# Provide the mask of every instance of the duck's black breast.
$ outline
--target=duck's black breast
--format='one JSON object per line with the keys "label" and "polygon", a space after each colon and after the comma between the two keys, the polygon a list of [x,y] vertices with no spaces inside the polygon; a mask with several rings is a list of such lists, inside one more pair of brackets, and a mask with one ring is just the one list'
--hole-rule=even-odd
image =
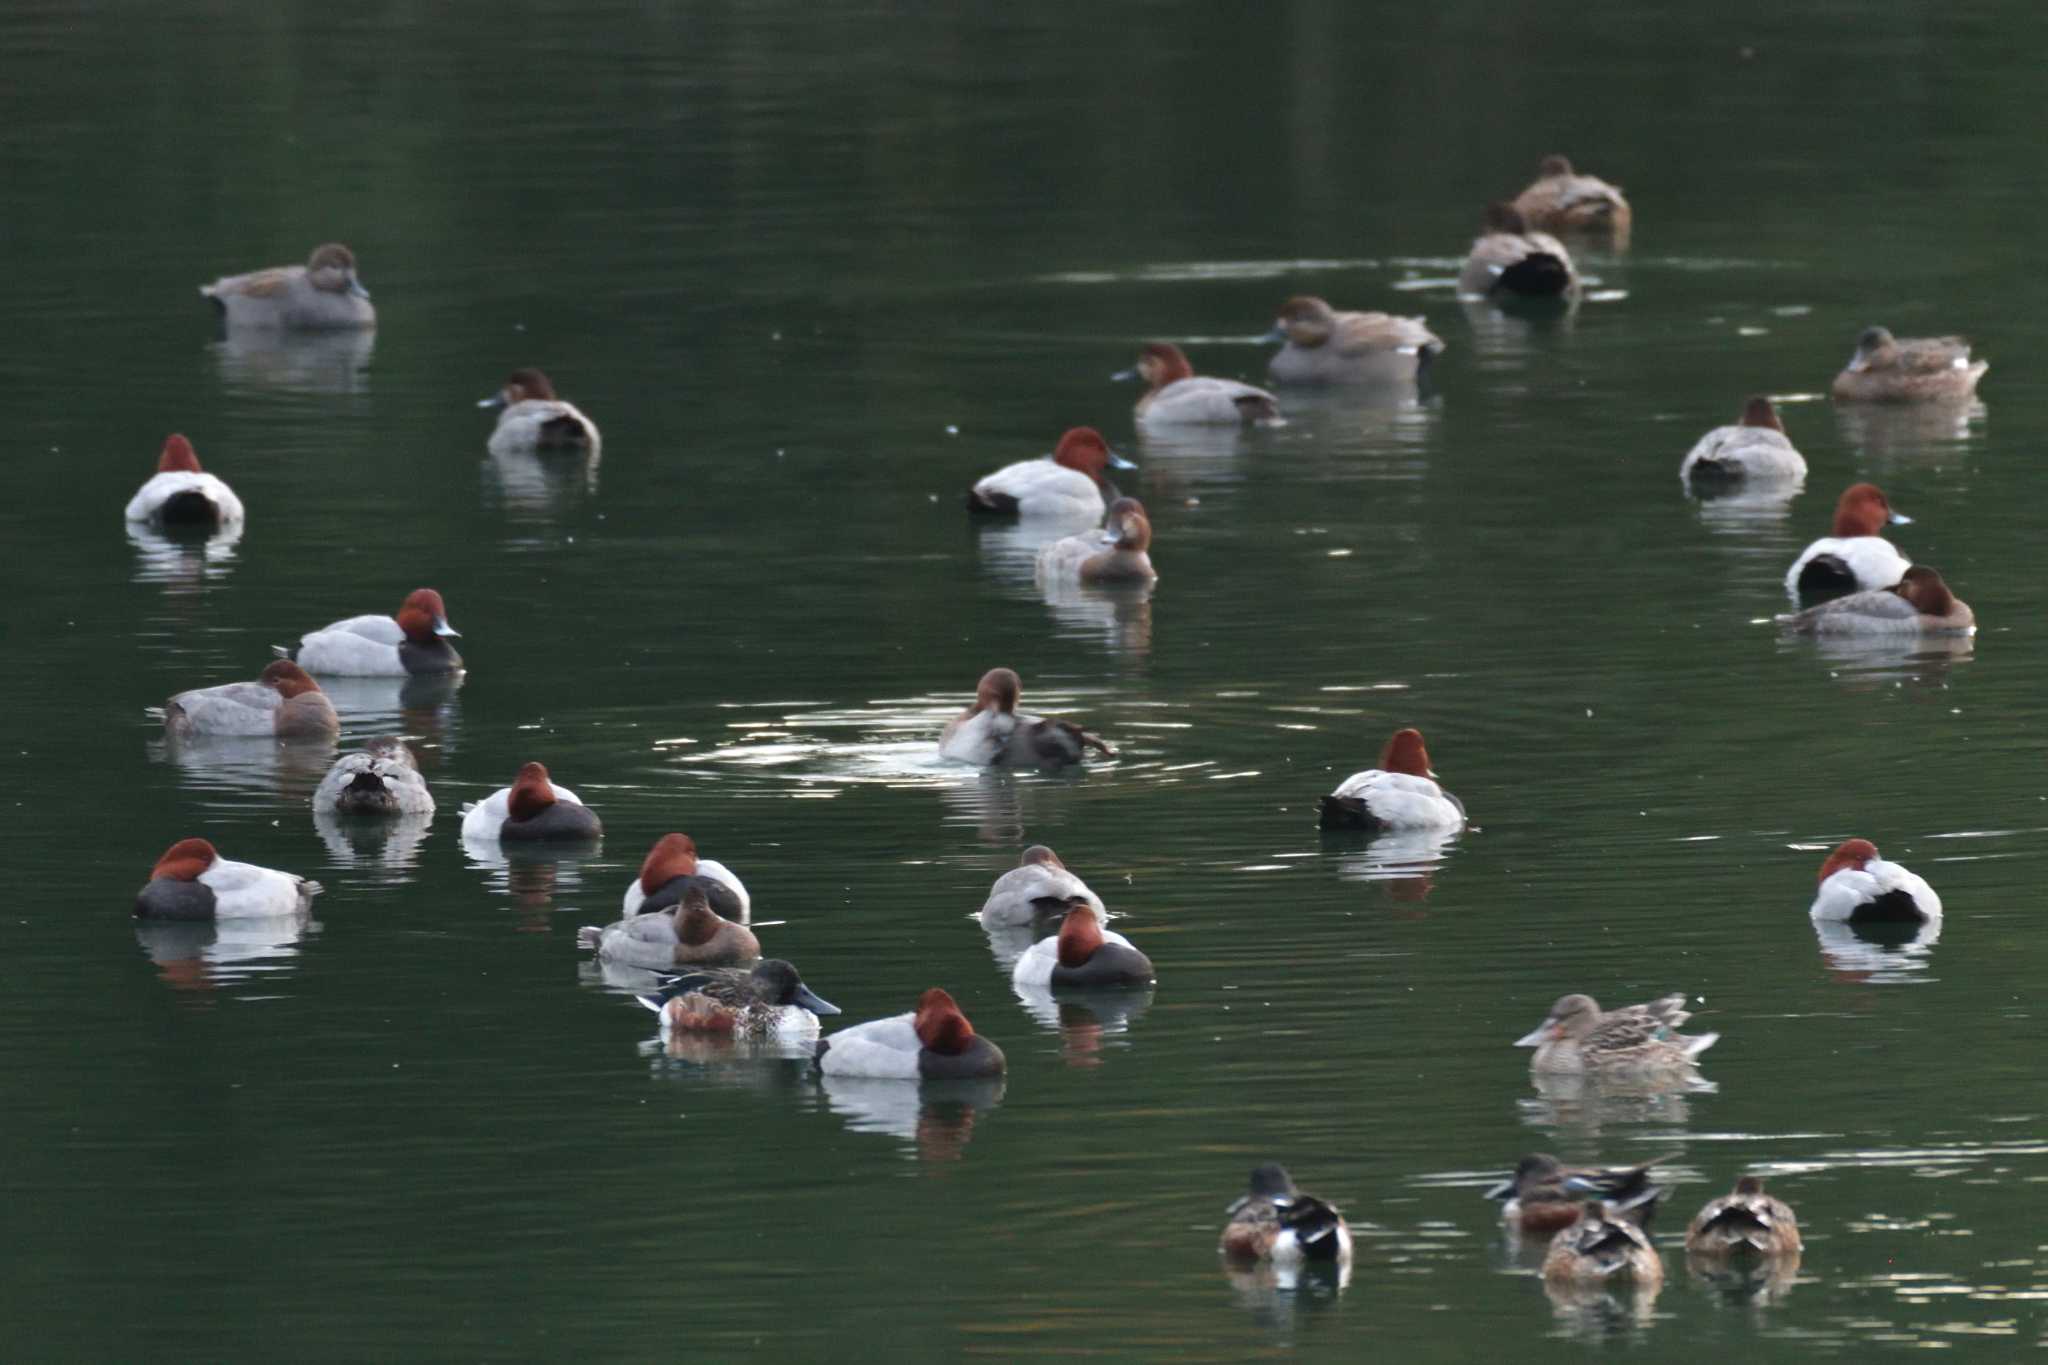
{"label": "duck's black breast", "polygon": [[453,672],[464,667],[461,657],[445,637],[435,636],[429,644],[406,639],[398,647],[401,663],[409,674],[425,674]]}
{"label": "duck's black breast", "polygon": [[1151,982],[1155,976],[1152,963],[1141,951],[1120,944],[1105,942],[1079,967],[1055,966],[1049,984],[1055,987],[1104,987],[1141,985]]}
{"label": "duck's black breast", "polygon": [[164,877],[151,879],[138,894],[134,913],[137,918],[176,921],[212,921],[216,914],[216,899],[212,889],[199,882]]}
{"label": "duck's black breast", "polygon": [[924,1079],[953,1079],[986,1077],[1002,1074],[1006,1068],[1006,1058],[999,1047],[977,1034],[959,1054],[940,1054],[924,1048],[919,1052],[919,1074]]}
{"label": "duck's black breast", "polygon": [[1858,591],[1857,579],[1843,558],[1832,553],[1814,556],[1801,570],[1796,587],[1802,605],[1812,605]]}
{"label": "duck's black breast", "polygon": [[526,820],[506,819],[500,831],[500,839],[508,841],[560,841],[598,838],[603,830],[598,817],[586,807],[577,803],[559,799]]}

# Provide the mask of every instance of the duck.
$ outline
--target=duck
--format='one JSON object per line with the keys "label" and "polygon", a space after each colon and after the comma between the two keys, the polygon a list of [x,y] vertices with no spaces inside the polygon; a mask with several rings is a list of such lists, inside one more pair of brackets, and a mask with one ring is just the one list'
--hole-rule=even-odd
{"label": "duck", "polygon": [[1971,361],[1971,343],[1959,336],[1898,340],[1883,326],[1870,326],[1861,333],[1853,356],[1833,381],[1831,393],[1836,401],[1881,402],[1956,401],[1972,397],[1989,361]]}
{"label": "duck", "polygon": [[1235,426],[1250,422],[1276,422],[1280,416],[1277,400],[1271,393],[1240,381],[1196,376],[1185,354],[1173,343],[1155,342],[1142,346],[1135,366],[1111,376],[1114,381],[1141,379],[1149,387],[1135,404],[1134,416],[1141,425],[1210,425]]}
{"label": "duck", "polygon": [[1660,1256],[1644,1230],[1624,1217],[1618,1217],[1597,1198],[1586,1201],[1578,1220],[1555,1235],[1541,1266],[1545,1282],[1569,1284],[1631,1284],[1641,1289],[1661,1285],[1664,1273]]}
{"label": "duck", "polygon": [[337,676],[392,677],[453,672],[463,667],[461,657],[446,640],[461,635],[449,623],[441,594],[423,587],[408,594],[395,616],[365,615],[340,620],[303,635],[294,657],[307,671]]}
{"label": "duck", "polygon": [[656,840],[644,859],[639,873],[626,889],[622,899],[622,913],[628,917],[665,909],[680,903],[690,888],[701,887],[711,907],[723,916],[743,924],[750,920],[751,898],[740,879],[719,861],[700,857],[692,837],[681,833],[669,833]]}
{"label": "duck", "polygon": [[1436,780],[1421,733],[1412,727],[1396,730],[1383,747],[1378,767],[1352,774],[1321,800],[1319,823],[1322,829],[1365,829],[1380,833],[1395,830],[1461,829],[1466,821],[1465,809],[1457,797],[1444,792]]}
{"label": "duck", "polygon": [[747,926],[722,917],[712,906],[703,886],[690,886],[673,910],[637,914],[605,926],[587,925],[578,928],[578,947],[595,950],[599,960],[656,971],[749,964],[761,957],[759,941]]}
{"label": "duck", "polygon": [[362,750],[342,755],[323,777],[311,800],[315,809],[335,813],[373,815],[431,816],[436,805],[410,748],[398,737],[382,737],[370,740]]}
{"label": "duck", "polygon": [[1838,845],[1822,863],[1818,876],[1818,891],[1809,911],[1812,920],[1863,923],[1940,922],[1944,910],[1938,896],[1924,879],[1898,864],[1884,860],[1872,841],[1853,837]]}
{"label": "duck", "polygon": [[462,838],[514,842],[593,840],[602,836],[602,823],[574,792],[553,783],[545,765],[531,760],[520,767],[511,786],[493,792],[483,800],[464,807]]}
{"label": "duck", "polygon": [[1071,723],[1016,711],[1022,682],[1014,670],[1001,667],[990,670],[979,679],[974,704],[949,721],[940,739],[939,754],[944,758],[987,766],[1058,768],[1080,763],[1091,748],[1113,758],[1115,751],[1094,735]]}
{"label": "duck", "polygon": [[144,887],[138,893],[134,911],[135,918],[176,921],[208,921],[296,915],[309,909],[312,898],[323,890],[319,883],[289,873],[221,858],[209,840],[193,837],[174,842],[156,862]]}
{"label": "duck", "polygon": [[1485,1192],[1487,1198],[1503,1201],[1501,1217],[1513,1230],[1547,1236],[1580,1220],[1586,1195],[1597,1195],[1610,1209],[1646,1227],[1658,1201],[1668,1190],[1651,1182],[1651,1172],[1657,1164],[1673,1159],[1669,1154],[1629,1167],[1570,1167],[1548,1152],[1523,1155],[1512,1174]]}
{"label": "duck", "polygon": [[1799,612],[1776,616],[1777,624],[1791,632],[1820,635],[1907,636],[1924,635],[1972,635],[1977,629],[1972,609],[1954,595],[1936,569],[1916,564],[1894,586],[1836,597]]}
{"label": "duck", "polygon": [[1037,941],[1019,957],[1013,970],[1013,985],[1081,988],[1143,986],[1156,980],[1152,961],[1120,934],[1105,930],[1093,906],[1083,905],[1069,909],[1056,936]]}
{"label": "duck", "polygon": [[1284,1268],[1310,1261],[1345,1263],[1351,1259],[1354,1239],[1340,1211],[1327,1201],[1299,1190],[1283,1165],[1267,1161],[1250,1172],[1247,1193],[1228,1207],[1228,1220],[1219,1238],[1219,1254],[1241,1263],[1271,1261]]}
{"label": "duck", "polygon": [[999,1076],[1006,1072],[1006,1057],[997,1045],[978,1034],[948,991],[934,986],[921,994],[915,1011],[854,1025],[820,1039],[813,1057],[816,1065],[824,1075],[913,1080],[972,1079]]}
{"label": "duck", "polygon": [[245,521],[244,505],[224,480],[203,471],[189,438],[175,432],[164,441],[154,475],[140,487],[125,507],[124,520],[130,523],[142,523],[157,527],[196,526],[214,530],[232,529]]}
{"label": "duck", "polygon": [[1152,532],[1145,509],[1138,499],[1120,496],[1108,509],[1104,527],[1055,540],[1040,549],[1035,562],[1035,579],[1040,585],[1074,583],[1104,586],[1140,585],[1155,582],[1158,576],[1148,555]]}
{"label": "duck", "polygon": [[1686,455],[1680,469],[1681,480],[1689,486],[1725,487],[1736,484],[1786,483],[1804,480],[1807,473],[1807,462],[1786,436],[1781,419],[1770,399],[1762,395],[1750,396],[1736,424],[1717,427],[1705,434]]}
{"label": "duck", "polygon": [[793,965],[783,959],[762,959],[749,968],[705,968],[680,974],[663,981],[659,992],[635,998],[659,1016],[662,1033],[714,1033],[742,1039],[809,1040],[818,1037],[820,1016],[839,1015],[839,1008],[812,992]]}
{"label": "duck", "polygon": [[1566,995],[1555,1002],[1544,1022],[1513,1045],[1537,1049],[1531,1061],[1532,1073],[1652,1076],[1680,1074],[1690,1069],[1698,1056],[1719,1040],[1717,1032],[1688,1037],[1675,1031],[1689,1017],[1683,993],[1675,993],[1651,1002],[1604,1012],[1592,997],[1582,994]]}
{"label": "duck", "polygon": [[1576,289],[1579,280],[1567,249],[1553,236],[1529,228],[1519,211],[1507,203],[1497,202],[1488,206],[1484,219],[1485,231],[1474,241],[1458,279],[1459,294],[1470,297],[1556,298]]}
{"label": "duck", "polygon": [[164,708],[165,731],[175,736],[270,736],[282,739],[332,739],[339,734],[339,718],[329,698],[312,677],[290,660],[273,660],[254,680],[185,691],[170,698]]}
{"label": "duck", "polygon": [[1753,1254],[1765,1258],[1795,1256],[1803,1250],[1803,1242],[1795,1213],[1788,1204],[1764,1192],[1764,1181],[1758,1176],[1746,1174],[1738,1178],[1733,1192],[1708,1201],[1691,1222],[1684,1243],[1689,1256],[1723,1258]]}
{"label": "duck", "polygon": [[997,877],[978,916],[986,926],[1024,926],[1082,905],[1092,908],[1100,919],[1108,917],[1102,901],[1077,875],[1068,870],[1053,848],[1037,844],[1023,850],[1018,865]]}
{"label": "duck", "polygon": [[1319,296],[1295,296],[1283,303],[1272,329],[1260,341],[1284,343],[1269,363],[1269,377],[1282,384],[1409,383],[1421,379],[1446,346],[1421,317],[1402,317],[1374,311],[1338,311]]}
{"label": "duck", "polygon": [[1911,524],[1912,518],[1893,510],[1883,490],[1871,483],[1857,483],[1846,488],[1837,501],[1831,535],[1812,541],[1788,570],[1785,581],[1788,594],[1797,601],[1891,587],[1899,582],[1911,562],[1880,533],[1886,524]]}
{"label": "duck", "polygon": [[975,482],[966,498],[970,513],[1037,519],[1050,518],[1101,521],[1108,500],[1117,496],[1106,478],[1106,469],[1134,470],[1137,466],[1112,450],[1096,428],[1078,427],[1066,431],[1052,455],[1010,464]]}
{"label": "duck", "polygon": [[538,451],[578,451],[596,454],[602,444],[596,424],[572,404],[558,398],[547,375],[535,368],[514,369],[497,394],[479,401],[479,408],[499,410],[496,426],[487,444],[491,454],[502,455]]}
{"label": "duck", "polygon": [[229,328],[257,327],[290,330],[333,330],[375,327],[376,313],[368,292],[358,277],[355,256],[347,246],[329,242],[315,248],[304,266],[279,266],[221,278],[198,288]]}
{"label": "duck", "polygon": [[1547,232],[1568,231],[1603,232],[1626,238],[1632,226],[1632,210],[1620,188],[1598,177],[1577,172],[1567,157],[1555,154],[1544,158],[1538,166],[1537,178],[1513,200],[1513,205],[1530,227]]}

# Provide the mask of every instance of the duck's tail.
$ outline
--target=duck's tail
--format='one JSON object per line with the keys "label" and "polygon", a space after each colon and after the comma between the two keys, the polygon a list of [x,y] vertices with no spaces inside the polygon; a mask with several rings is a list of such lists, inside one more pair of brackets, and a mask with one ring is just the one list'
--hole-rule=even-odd
{"label": "duck's tail", "polygon": [[577,946],[581,949],[595,950],[600,944],[603,933],[603,927],[595,925],[585,925],[579,927],[577,931]]}
{"label": "duck's tail", "polygon": [[1704,1034],[1684,1039],[1686,1056],[1689,1060],[1697,1057],[1716,1043],[1719,1039],[1719,1032],[1709,1032]]}

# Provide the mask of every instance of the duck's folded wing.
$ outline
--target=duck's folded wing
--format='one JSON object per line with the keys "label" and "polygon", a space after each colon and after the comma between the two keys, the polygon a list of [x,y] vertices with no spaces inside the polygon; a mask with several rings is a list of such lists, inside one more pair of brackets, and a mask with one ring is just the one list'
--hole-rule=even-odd
{"label": "duck's folded wing", "polygon": [[1972,345],[1966,338],[1957,336],[1910,340],[1900,344],[1896,353],[1896,363],[1900,369],[1914,373],[1931,373],[1967,367]]}
{"label": "duck's folded wing", "polygon": [[284,291],[298,272],[297,268],[286,266],[269,268],[237,275],[222,277],[210,284],[200,286],[200,292],[210,297],[215,297],[232,294],[250,297],[267,297],[276,295]]}
{"label": "duck's folded wing", "polygon": [[253,733],[269,727],[282,700],[277,692],[259,683],[244,682],[185,692],[170,698],[170,705],[181,712],[194,729],[230,733],[238,726]]}
{"label": "duck's folded wing", "polygon": [[308,635],[334,633],[338,632],[359,636],[377,643],[396,646],[404,642],[405,636],[396,619],[388,615],[368,614],[336,621]]}

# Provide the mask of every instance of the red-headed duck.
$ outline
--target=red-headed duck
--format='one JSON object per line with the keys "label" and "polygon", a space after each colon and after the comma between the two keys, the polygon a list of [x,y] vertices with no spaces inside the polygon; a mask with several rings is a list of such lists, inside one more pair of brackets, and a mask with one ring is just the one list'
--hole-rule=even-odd
{"label": "red-headed duck", "polygon": [[1554,1074],[1656,1077],[1683,1074],[1691,1069],[1697,1056],[1718,1041],[1718,1034],[1680,1035],[1675,1030],[1690,1017],[1682,992],[1650,1002],[1603,1012],[1592,997],[1577,993],[1558,999],[1541,1025],[1514,1044],[1536,1049],[1531,1061],[1531,1072]]}
{"label": "red-headed duck", "polygon": [[163,711],[166,730],[176,736],[271,736],[279,738],[334,738],[339,732],[339,718],[328,697],[305,671],[289,660],[275,660],[252,682],[241,682],[183,692],[170,698]]}
{"label": "red-headed duck", "polygon": [[1458,292],[1465,297],[1489,297],[1558,298],[1576,289],[1579,280],[1567,249],[1553,236],[1529,229],[1520,212],[1508,203],[1494,203],[1486,210],[1484,231],[1474,242],[1459,277]]}
{"label": "red-headed duck", "polygon": [[496,425],[487,447],[494,454],[557,450],[598,453],[601,443],[596,424],[572,404],[558,398],[548,377],[538,369],[524,368],[513,371],[498,393],[479,402],[478,407],[499,409]]}
{"label": "red-headed duck", "polygon": [[371,740],[363,750],[342,755],[332,766],[314,793],[312,803],[316,810],[349,814],[417,816],[431,816],[436,806],[411,750],[399,737],[384,737]]}
{"label": "red-headed duck", "polygon": [[1018,865],[996,879],[978,916],[985,926],[1025,926],[1055,917],[1063,918],[1067,911],[1078,906],[1090,907],[1098,917],[1107,918],[1103,902],[1079,877],[1067,869],[1056,853],[1047,846],[1035,845],[1024,850]]}
{"label": "red-headed duck", "polygon": [[1484,1192],[1487,1198],[1503,1201],[1501,1218],[1513,1231],[1546,1237],[1580,1220],[1584,1200],[1590,1195],[1604,1200],[1611,1210],[1647,1227],[1657,1202],[1668,1190],[1652,1182],[1651,1174],[1656,1164],[1673,1159],[1667,1154],[1636,1166],[1613,1168],[1567,1166],[1548,1153],[1530,1153],[1521,1158],[1513,1174]]}
{"label": "red-headed duck", "polygon": [[840,1009],[812,992],[793,965],[782,959],[763,959],[749,968],[708,968],[689,971],[663,981],[659,992],[635,998],[660,1017],[662,1033],[711,1033],[743,1039],[812,1040],[819,1034],[819,1016],[839,1015]]}
{"label": "red-headed duck", "polygon": [[1100,918],[1092,906],[1082,905],[1069,909],[1056,936],[1038,941],[1022,954],[1012,971],[1014,987],[1129,987],[1150,984],[1156,976],[1151,960],[1121,935],[1104,929]]}
{"label": "red-headed duck", "polygon": [[441,594],[423,587],[408,594],[395,616],[364,615],[341,620],[302,636],[295,658],[309,672],[341,676],[403,676],[452,672],[463,668],[461,657],[447,640],[460,634],[449,623]]}
{"label": "red-headed duck", "polygon": [[318,883],[284,872],[220,858],[212,843],[202,838],[186,838],[171,845],[153,866],[148,883],[138,893],[134,913],[137,918],[186,921],[288,916],[304,912],[322,888]]}
{"label": "red-headed duck", "polygon": [[1857,483],[1846,488],[1837,501],[1831,535],[1812,542],[1789,568],[1786,579],[1787,594],[1800,601],[1891,587],[1899,582],[1911,562],[1880,533],[1887,524],[1908,524],[1913,519],[1893,510],[1884,492],[1872,483]]}
{"label": "red-headed duck", "polygon": [[819,1042],[815,1056],[819,1069],[828,1075],[910,1080],[979,1078],[1003,1075],[1007,1065],[1001,1049],[977,1033],[950,994],[936,986],[923,992],[915,1012],[862,1023],[830,1035]]}
{"label": "red-headed duck", "polygon": [[1348,1263],[1353,1253],[1353,1237],[1340,1211],[1333,1204],[1298,1190],[1286,1169],[1277,1163],[1263,1163],[1251,1171],[1247,1193],[1228,1207],[1228,1220],[1219,1240],[1219,1253],[1239,1263],[1269,1261],[1285,1269],[1308,1262]]}
{"label": "red-headed duck", "polygon": [[602,824],[573,791],[553,783],[544,764],[530,761],[521,766],[512,785],[494,792],[483,800],[464,807],[462,838],[511,842],[594,840],[602,835]]}
{"label": "red-headed duck", "polygon": [[1113,757],[1115,751],[1094,735],[1068,722],[1040,717],[1016,710],[1021,693],[1021,681],[1013,669],[997,668],[987,671],[978,683],[974,704],[951,720],[940,737],[940,757],[987,766],[1058,768],[1082,762],[1087,750],[1094,749]]}
{"label": "red-headed duck", "polygon": [[165,439],[155,473],[132,497],[124,512],[125,521],[160,526],[194,526],[215,529],[230,528],[244,522],[244,506],[226,482],[203,470],[190,441],[180,433]]}
{"label": "red-headed duck", "polygon": [[1642,1290],[1661,1285],[1664,1272],[1659,1254],[1643,1229],[1609,1209],[1598,1198],[1586,1201],[1579,1220],[1555,1235],[1541,1265],[1545,1282],[1607,1286],[1630,1285]]}
{"label": "red-headed duck", "polygon": [[1897,340],[1886,328],[1875,326],[1865,329],[1850,360],[1832,383],[1832,396],[1839,401],[1900,402],[1962,400],[1973,395],[1983,374],[1988,370],[1988,361],[1971,361],[1971,343],[1959,336]]}
{"label": "red-headed duck", "polygon": [[1025,518],[1100,521],[1107,500],[1116,495],[1105,474],[1109,468],[1132,469],[1137,466],[1113,452],[1099,432],[1092,428],[1078,427],[1065,432],[1052,455],[1011,464],[975,482],[967,497],[968,511],[979,514],[1017,516]]}
{"label": "red-headed duck", "polygon": [[1157,575],[1148,554],[1153,532],[1141,501],[1123,496],[1109,506],[1105,527],[1062,538],[1040,548],[1034,569],[1038,583],[1078,583],[1105,586],[1147,584],[1156,581]]}
{"label": "red-headed duck", "polygon": [[1718,427],[1705,434],[1686,455],[1680,468],[1681,480],[1688,485],[1719,488],[1735,484],[1788,483],[1803,480],[1808,472],[1805,460],[1786,435],[1779,415],[1768,397],[1759,395],[1749,398],[1737,424]]}
{"label": "red-headed duck", "polygon": [[1935,569],[1918,565],[1907,568],[1902,578],[1891,588],[1857,592],[1828,600],[1800,612],[1776,617],[1779,624],[1791,631],[1821,635],[1907,636],[1924,635],[1970,635],[1977,631],[1973,610],[1955,596]]}
{"label": "red-headed duck", "polygon": [[1269,364],[1269,377],[1281,384],[1412,384],[1426,374],[1432,361],[1445,350],[1445,342],[1430,330],[1423,317],[1402,317],[1374,311],[1338,311],[1319,296],[1296,296],[1283,303],[1272,329],[1260,340],[1284,343]]}
{"label": "red-headed duck", "polygon": [[1943,913],[1941,900],[1924,879],[1900,865],[1884,860],[1871,840],[1853,838],[1843,842],[1825,858],[1819,872],[1817,894],[1809,910],[1812,919],[1858,923],[1940,921]]}
{"label": "red-headed duck", "polygon": [[663,836],[651,846],[636,877],[627,887],[622,900],[622,913],[628,917],[660,910],[679,903],[690,886],[701,886],[714,910],[724,916],[745,924],[750,918],[751,897],[739,878],[720,862],[699,856],[694,840],[686,834],[672,833]]}
{"label": "red-headed duck", "polygon": [[746,925],[724,918],[713,907],[702,884],[689,886],[673,909],[638,914],[606,926],[585,925],[578,929],[578,946],[595,950],[600,960],[657,971],[672,971],[678,968],[748,964],[761,957],[759,941]]}
{"label": "red-headed duck", "polygon": [[1764,1192],[1764,1180],[1751,1174],[1738,1178],[1734,1191],[1709,1201],[1696,1216],[1687,1230],[1685,1245],[1689,1257],[1723,1259],[1740,1256],[1797,1257],[1804,1247],[1796,1216],[1788,1204]]}
{"label": "red-headed duck", "polygon": [[1383,747],[1378,766],[1351,775],[1321,800],[1319,823],[1325,829],[1365,829],[1377,832],[1408,829],[1462,829],[1467,818],[1461,802],[1438,786],[1421,733],[1412,727],[1395,731]]}
{"label": "red-headed duck", "polygon": [[1249,422],[1278,420],[1279,407],[1272,393],[1238,381],[1196,375],[1182,350],[1172,343],[1152,342],[1141,347],[1136,366],[1111,376],[1118,381],[1141,379],[1148,387],[1134,407],[1136,420],[1143,425],[1239,425]]}
{"label": "red-headed duck", "polygon": [[1570,231],[1607,234],[1624,241],[1632,228],[1632,211],[1620,188],[1598,177],[1577,172],[1567,157],[1551,154],[1539,164],[1537,179],[1521,192],[1512,204],[1531,228],[1547,232]]}
{"label": "red-headed duck", "polygon": [[293,330],[329,330],[374,327],[377,318],[368,291],[358,278],[355,258],[347,246],[331,242],[315,248],[304,266],[280,266],[222,278],[198,288],[230,329],[248,327]]}

